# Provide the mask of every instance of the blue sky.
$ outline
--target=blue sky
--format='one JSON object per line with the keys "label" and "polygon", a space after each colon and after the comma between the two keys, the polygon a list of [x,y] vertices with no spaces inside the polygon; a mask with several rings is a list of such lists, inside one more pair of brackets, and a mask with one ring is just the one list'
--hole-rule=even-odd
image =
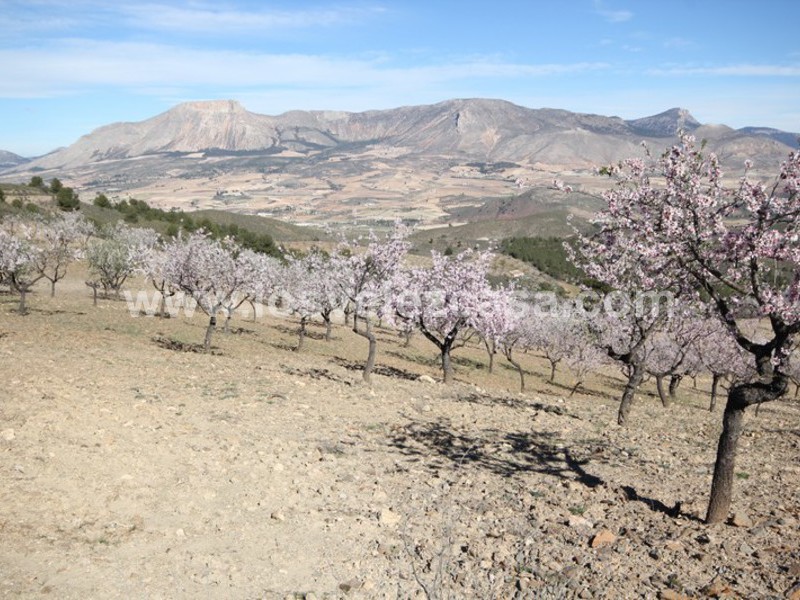
{"label": "blue sky", "polygon": [[502,98],[530,108],[548,107],[631,118],[646,116],[677,106],[689,109],[700,122],[769,126],[800,133],[800,2],[789,0],[660,0],[530,0],[526,1],[342,0],[335,2],[194,1],[0,0],[0,149],[31,157],[68,144],[99,126],[113,122],[144,120],[187,100],[234,98],[254,113],[277,114],[294,109],[370,110],[469,97]]}

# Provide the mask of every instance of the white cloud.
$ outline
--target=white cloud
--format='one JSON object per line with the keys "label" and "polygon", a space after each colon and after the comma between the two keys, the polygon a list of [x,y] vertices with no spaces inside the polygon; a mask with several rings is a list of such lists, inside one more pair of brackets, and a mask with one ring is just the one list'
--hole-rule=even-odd
{"label": "white cloud", "polygon": [[199,50],[158,44],[71,40],[60,42],[49,48],[0,50],[0,97],[41,97],[88,90],[96,86],[106,86],[130,91],[152,88],[186,89],[211,87],[221,91],[227,88],[245,89],[287,87],[311,89],[372,89],[389,87],[404,91],[411,86],[433,86],[448,82],[493,79],[520,79],[596,71],[608,67],[602,63],[581,62],[568,64],[521,64],[505,62],[492,58],[472,57],[464,60],[410,67],[393,67],[385,56],[352,59],[318,55],[260,53],[256,52]]}
{"label": "white cloud", "polygon": [[594,4],[595,12],[608,22],[611,23],[620,23],[630,21],[634,16],[633,12],[626,10],[616,10],[607,8],[604,3],[599,0],[595,0]]}
{"label": "white cloud", "polygon": [[342,6],[325,9],[278,10],[274,9],[244,10],[232,9],[222,5],[198,3],[187,4],[183,6],[163,3],[132,4],[120,5],[120,11],[132,25],[147,29],[209,34],[250,33],[263,33],[278,29],[292,29],[316,27],[325,27],[362,21],[367,17],[384,11],[379,7],[362,8]]}
{"label": "white cloud", "polygon": [[674,66],[649,70],[647,74],[662,76],[691,76],[700,75],[746,77],[800,77],[800,66],[795,66],[755,64],[739,64],[733,65],[700,67],[696,66]]}

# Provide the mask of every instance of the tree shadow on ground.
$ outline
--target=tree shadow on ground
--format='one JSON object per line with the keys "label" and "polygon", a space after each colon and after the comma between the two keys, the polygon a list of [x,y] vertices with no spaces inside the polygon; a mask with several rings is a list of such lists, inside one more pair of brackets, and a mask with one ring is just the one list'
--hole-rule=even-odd
{"label": "tree shadow on ground", "polygon": [[[526,473],[538,473],[566,481],[575,481],[591,489],[610,484],[585,468],[592,459],[580,456],[578,452],[566,446],[558,434],[547,432],[505,432],[495,429],[483,429],[475,435],[453,429],[448,423],[441,421],[434,422],[412,419],[404,426],[396,429],[390,438],[389,445],[417,462],[425,458],[424,467],[438,476],[443,469],[466,466],[482,469],[504,477],[510,477]],[[642,496],[632,486],[626,485],[618,488],[627,501],[641,502],[654,512],[659,512],[674,518],[699,519],[681,512],[680,501],[671,507],[656,499]]]}
{"label": "tree shadow on ground", "polygon": [[[385,365],[376,365],[373,370],[373,373],[388,377],[410,380],[417,380],[420,375],[398,368]],[[364,364],[338,357],[332,357],[331,362],[348,370],[353,371],[364,371]]]}
{"label": "tree shadow on ground", "polygon": [[457,395],[454,400],[458,402],[463,402],[485,406],[505,406],[516,410],[531,409],[539,411],[548,412],[559,415],[571,416],[563,406],[557,405],[550,405],[539,402],[530,401],[524,398],[520,398],[511,396],[497,396],[475,392],[470,392]]}
{"label": "tree shadow on ground", "polygon": [[287,374],[295,376],[305,377],[309,377],[313,379],[324,379],[345,385],[351,386],[352,382],[342,378],[326,369],[313,368],[303,369],[292,367],[285,365],[281,365],[281,369]]}
{"label": "tree shadow on ground", "polygon": [[[273,328],[282,333],[291,336],[298,337],[299,333],[300,325],[290,326],[279,324],[281,325],[274,325]],[[305,337],[316,340],[325,340],[325,333],[323,332],[314,331],[309,327],[307,327]]]}
{"label": "tree shadow on ground", "polygon": [[201,354],[209,354],[221,357],[222,353],[217,346],[211,346],[208,350],[201,344],[185,342],[172,338],[157,335],[151,339],[155,344],[164,349],[181,352],[189,352]]}
{"label": "tree shadow on ground", "polygon": [[406,456],[417,458],[433,456],[442,460],[426,461],[425,467],[436,473],[449,465],[470,466],[487,470],[495,474],[507,477],[528,472],[534,472],[568,480],[575,480],[591,488],[604,483],[602,479],[587,472],[584,468],[589,459],[579,459],[561,443],[561,439],[557,434],[546,432],[504,432],[494,429],[483,430],[476,435],[455,431],[447,423],[412,420],[408,424],[396,430],[390,439],[390,445]]}

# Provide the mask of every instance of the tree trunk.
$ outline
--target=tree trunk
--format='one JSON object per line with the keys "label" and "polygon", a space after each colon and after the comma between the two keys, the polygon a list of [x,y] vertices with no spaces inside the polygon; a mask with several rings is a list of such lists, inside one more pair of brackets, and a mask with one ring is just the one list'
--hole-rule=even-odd
{"label": "tree trunk", "polygon": [[306,318],[302,317],[300,320],[300,325],[298,333],[298,344],[295,350],[297,352],[301,352],[306,334]]}
{"label": "tree trunk", "polygon": [[230,322],[232,318],[232,313],[231,311],[227,311],[227,313],[224,325],[224,334],[227,334],[226,335],[230,333]]}
{"label": "tree trunk", "polygon": [[20,294],[20,301],[18,307],[18,315],[26,315],[27,311],[26,300],[27,290],[25,286],[19,286],[18,290]]}
{"label": "tree trunk", "polygon": [[712,412],[715,410],[717,397],[718,385],[721,378],[721,375],[714,373],[712,375],[711,396],[710,400],[709,411]]}
{"label": "tree trunk", "polygon": [[635,393],[643,380],[644,372],[642,365],[638,364],[630,365],[631,369],[621,400],[618,415],[618,424],[625,427],[633,402]]}
{"label": "tree trunk", "polygon": [[98,286],[96,284],[92,286],[93,292],[93,306],[96,307],[97,305],[98,290]]}
{"label": "tree trunk", "polygon": [[569,396],[567,397],[571,398],[580,386],[581,386],[583,382],[579,379],[571,390]]}
{"label": "tree trunk", "polygon": [[450,353],[450,346],[444,346],[441,350],[441,358],[444,380],[444,384],[451,384],[453,381],[453,372]]}
{"label": "tree trunk", "polygon": [[362,376],[364,382],[371,385],[371,374],[374,368],[376,360],[377,342],[376,338],[372,331],[371,324],[368,317],[364,317],[365,326],[365,330],[361,332],[358,328],[358,315],[353,312],[353,332],[368,340],[368,355]]}
{"label": "tree trunk", "polygon": [[50,293],[51,298],[55,296],[55,286],[56,282],[55,280],[51,280],[50,282],[51,284],[50,289],[51,295]]}
{"label": "tree trunk", "polygon": [[494,344],[489,342],[488,340],[484,339],[484,345],[487,352],[488,358],[488,372],[489,374],[493,373],[494,352],[495,352]]}
{"label": "tree trunk", "polygon": [[413,332],[413,329],[409,328],[405,333],[404,335],[405,339],[403,347],[406,348],[410,347],[411,340]]}
{"label": "tree trunk", "polygon": [[670,379],[669,388],[669,395],[671,399],[675,399],[677,392],[679,386],[683,378],[683,375],[677,374],[673,374]]}
{"label": "tree trunk", "polygon": [[160,290],[161,297],[159,311],[159,319],[163,319],[165,317],[166,309],[166,296],[164,292]]}
{"label": "tree trunk", "polygon": [[215,313],[210,316],[209,323],[206,330],[204,341],[204,350],[209,350],[211,342],[212,335],[215,329],[216,325],[216,315]]}
{"label": "tree trunk", "polygon": [[655,376],[658,394],[664,408],[669,408],[670,404],[670,399],[665,392],[663,384],[664,375]]}
{"label": "tree trunk", "polygon": [[330,342],[332,334],[332,324],[330,314],[323,313],[322,316],[326,326],[325,339],[326,342]]}
{"label": "tree trunk", "polygon": [[729,392],[723,419],[723,429],[719,439],[708,509],[706,517],[706,524],[712,524],[722,522],[727,518],[731,504],[736,452],[739,438],[742,432],[744,412],[746,406],[736,401],[738,386],[734,386]]}
{"label": "tree trunk", "polygon": [[520,392],[525,392],[525,382],[524,371],[521,366],[521,364],[515,361],[512,357],[511,352],[506,352],[506,357],[510,364],[511,364],[517,369],[520,379]]}
{"label": "tree trunk", "polygon": [[777,399],[785,393],[788,386],[788,381],[785,375],[776,372],[771,381],[767,383],[758,382],[735,385],[730,388],[723,418],[723,427],[719,440],[706,520],[707,525],[724,521],[727,517],[731,506],[737,446],[743,429],[743,421],[745,410],[749,405],[758,404]]}
{"label": "tree trunk", "polygon": [[795,384],[795,390],[794,397],[796,400],[799,396],[800,398],[800,382],[796,383]]}
{"label": "tree trunk", "polygon": [[555,374],[557,363],[559,361],[554,361],[549,359],[547,360],[550,360],[551,368],[550,378],[549,380],[552,384],[554,381]]}

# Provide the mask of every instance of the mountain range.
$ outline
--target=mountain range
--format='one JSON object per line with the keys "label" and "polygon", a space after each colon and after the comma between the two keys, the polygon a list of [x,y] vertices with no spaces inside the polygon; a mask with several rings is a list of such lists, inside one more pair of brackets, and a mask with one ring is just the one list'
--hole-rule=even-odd
{"label": "mountain range", "polygon": [[535,186],[559,177],[586,185],[595,167],[640,154],[643,139],[657,151],[674,141],[679,130],[706,140],[727,168],[737,172],[748,158],[759,168],[773,170],[797,142],[797,134],[759,127],[733,129],[722,125],[702,125],[685,109],[674,108],[653,116],[632,120],[553,109],[529,109],[502,100],[462,99],[427,105],[356,113],[328,111],[292,111],[274,117],[250,112],[234,100],[189,102],[142,122],[104,125],[68,146],[27,162],[10,153],[0,153],[0,179],[8,181],[33,173],[56,176],[83,190],[132,195],[160,205],[185,205],[248,212],[284,213],[295,220],[322,217],[350,218],[355,211],[367,212],[376,218],[412,207],[422,220],[443,216],[460,196],[467,204],[512,193],[523,181]]}

